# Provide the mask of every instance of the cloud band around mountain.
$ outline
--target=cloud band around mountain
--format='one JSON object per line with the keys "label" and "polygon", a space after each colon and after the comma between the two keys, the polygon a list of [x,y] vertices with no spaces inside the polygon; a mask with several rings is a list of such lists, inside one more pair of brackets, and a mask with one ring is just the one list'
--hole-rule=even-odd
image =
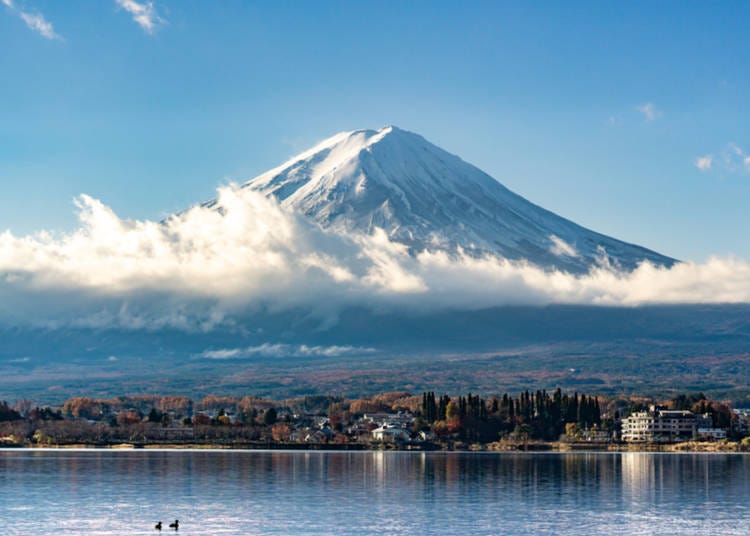
{"label": "cloud band around mountain", "polygon": [[[375,309],[406,308],[418,313],[443,309],[466,310],[507,305],[581,304],[627,306],[692,303],[750,303],[750,263],[734,258],[712,258],[704,263],[683,262],[668,268],[645,263],[632,271],[623,271],[607,263],[606,256],[587,273],[578,275],[491,256],[473,257],[462,252],[426,251],[411,256],[403,245],[390,241],[383,231],[371,235],[330,233],[279,206],[276,202],[250,190],[229,186],[220,189],[216,207],[194,207],[163,222],[124,220],[99,201],[84,195],[77,200],[80,224],[75,231],[64,234],[41,233],[18,237],[8,230],[0,234],[0,324],[70,325],[146,329],[165,327],[208,330],[232,320],[235,315],[261,307],[274,312],[308,307],[315,315],[329,316],[348,306],[368,306]],[[564,253],[574,252],[572,243]]]}

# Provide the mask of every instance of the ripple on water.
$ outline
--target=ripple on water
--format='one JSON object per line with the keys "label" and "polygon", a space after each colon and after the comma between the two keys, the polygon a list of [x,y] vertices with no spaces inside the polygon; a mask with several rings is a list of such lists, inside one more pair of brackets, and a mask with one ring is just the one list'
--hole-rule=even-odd
{"label": "ripple on water", "polygon": [[0,534],[153,534],[156,521],[170,522],[180,518],[180,534],[436,534],[558,534],[562,533],[615,534],[745,534],[741,522],[750,515],[745,499],[750,489],[750,457],[741,455],[606,453],[526,454],[230,451],[157,452],[151,451],[88,451],[66,452],[0,451]]}

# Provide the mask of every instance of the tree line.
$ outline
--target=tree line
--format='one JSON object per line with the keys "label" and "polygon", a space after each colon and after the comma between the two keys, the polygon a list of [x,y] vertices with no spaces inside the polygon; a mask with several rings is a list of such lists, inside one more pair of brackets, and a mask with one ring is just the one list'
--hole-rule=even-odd
{"label": "tree line", "polygon": [[583,429],[602,426],[602,416],[598,397],[575,393],[570,395],[558,389],[551,394],[545,390],[525,391],[516,397],[508,394],[487,398],[470,394],[453,398],[447,395],[436,397],[435,392],[426,392],[422,394],[421,418],[425,424],[437,433],[457,433],[461,439],[472,441],[487,441],[505,434],[512,434],[532,439],[555,440],[566,431],[566,424],[572,423]]}

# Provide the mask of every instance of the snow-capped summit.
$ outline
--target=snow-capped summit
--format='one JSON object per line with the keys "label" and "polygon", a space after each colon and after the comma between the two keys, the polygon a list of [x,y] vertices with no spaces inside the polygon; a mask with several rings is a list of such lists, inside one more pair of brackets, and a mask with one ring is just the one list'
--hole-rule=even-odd
{"label": "snow-capped summit", "polygon": [[339,133],[281,165],[249,181],[243,186],[277,198],[281,205],[305,215],[329,230],[369,232],[382,227],[392,240],[407,244],[412,251],[435,249],[454,251],[460,248],[473,255],[488,253],[545,266],[578,272],[586,270],[605,256],[625,269],[632,269],[643,260],[670,265],[674,260],[649,250],[593,232],[542,208],[513,193],[484,172],[434,145],[417,134],[390,126],[377,130],[359,130]]}

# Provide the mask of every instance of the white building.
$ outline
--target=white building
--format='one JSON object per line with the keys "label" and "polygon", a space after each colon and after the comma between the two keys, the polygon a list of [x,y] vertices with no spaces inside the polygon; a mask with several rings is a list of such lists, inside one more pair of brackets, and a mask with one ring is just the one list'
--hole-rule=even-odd
{"label": "white building", "polygon": [[722,429],[718,428],[697,428],[697,434],[698,438],[702,439],[713,440],[717,440],[726,439],[727,435],[726,431]]}
{"label": "white building", "polygon": [[409,425],[414,422],[415,418],[411,413],[400,411],[397,413],[370,413],[364,414],[362,418],[364,422],[369,422],[385,426],[387,425],[404,427]]}
{"label": "white building", "polygon": [[400,427],[389,425],[383,425],[371,431],[373,439],[381,441],[409,440],[409,434],[407,430]]}
{"label": "white building", "polygon": [[612,440],[612,436],[609,431],[603,430],[593,429],[589,429],[584,431],[582,435],[584,440],[594,442],[608,442]]}
{"label": "white building", "polygon": [[625,442],[674,442],[692,439],[695,435],[696,429],[696,415],[689,411],[671,410],[662,409],[652,405],[648,411],[635,412],[622,421],[622,437]]}

